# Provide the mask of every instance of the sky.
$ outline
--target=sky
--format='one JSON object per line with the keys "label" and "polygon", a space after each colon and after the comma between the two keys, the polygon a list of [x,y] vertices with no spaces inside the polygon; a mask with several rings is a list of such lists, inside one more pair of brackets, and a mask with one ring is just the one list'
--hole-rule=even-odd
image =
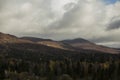
{"label": "sky", "polygon": [[104,45],[112,47],[119,47],[120,49],[120,36],[119,38],[120,32],[120,0],[0,0],[0,32],[7,33],[15,35],[19,37],[24,36],[29,36],[43,38],[48,38],[56,40],[72,39],[77,38],[83,38],[91,41],[101,45]]}
{"label": "sky", "polygon": [[106,4],[112,4],[116,3],[117,0],[104,0]]}

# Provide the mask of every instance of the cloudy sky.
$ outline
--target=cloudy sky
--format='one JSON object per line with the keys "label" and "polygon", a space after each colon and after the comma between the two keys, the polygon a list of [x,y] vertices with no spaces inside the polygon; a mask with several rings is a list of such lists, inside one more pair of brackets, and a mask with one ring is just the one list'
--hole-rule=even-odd
{"label": "cloudy sky", "polygon": [[9,33],[18,36],[29,36],[46,38],[50,38],[56,40],[69,39],[78,38],[82,38],[87,39],[96,43],[114,47],[120,47],[120,0],[0,0],[0,32]]}

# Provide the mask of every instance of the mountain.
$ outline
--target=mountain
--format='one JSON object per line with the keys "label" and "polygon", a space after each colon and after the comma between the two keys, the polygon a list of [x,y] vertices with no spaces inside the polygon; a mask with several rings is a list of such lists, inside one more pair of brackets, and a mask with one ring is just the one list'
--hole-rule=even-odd
{"label": "mountain", "polygon": [[[88,51],[92,52],[90,51],[95,51],[107,53],[118,54],[120,51],[116,49],[111,48],[99,45],[96,45],[96,44],[84,39],[80,38],[75,39],[71,40],[55,41],[50,39],[46,39],[31,37],[25,37],[19,38],[13,35],[8,34],[0,33],[0,44],[5,44],[3,43],[11,44],[15,44],[17,43],[22,44],[26,44],[24,45],[28,44],[44,46],[47,46],[47,48],[52,48],[50,47],[55,48],[62,50],[62,49],[65,50],[73,51],[77,51],[81,52],[82,51],[87,52],[85,51],[89,52]],[[28,48],[29,50],[29,47]]]}
{"label": "mountain", "polygon": [[68,44],[57,41],[56,41],[49,39],[45,39],[32,37],[23,37],[20,39],[29,40],[36,43],[37,44],[39,44],[51,47],[56,48],[67,50],[73,50],[73,47]]}
{"label": "mountain", "polygon": [[0,33],[0,44],[9,43],[13,43],[11,44],[16,43],[29,43],[43,45],[51,47],[56,48],[67,50],[72,50],[72,47],[67,44],[64,44],[60,42],[51,40],[52,39],[46,39],[31,37],[25,37],[19,38],[13,35],[2,33]]}
{"label": "mountain", "polygon": [[21,37],[20,39],[28,40],[34,42],[47,41],[54,41],[50,39],[45,39],[33,37]]}
{"label": "mountain", "polygon": [[[44,40],[35,42],[34,41],[22,39],[12,35],[8,34],[0,33],[0,76],[0,80],[28,80],[26,79],[33,80],[72,80],[72,76],[74,80],[75,79],[80,79],[80,75],[82,78],[81,80],[87,79],[86,78],[87,76],[93,79],[96,73],[96,70],[99,75],[96,76],[101,76],[101,71],[102,73],[102,78],[98,79],[95,77],[96,80],[102,80],[108,79],[109,76],[105,77],[104,74],[108,75],[112,75],[113,76],[112,80],[115,76],[115,80],[119,78],[119,74],[116,77],[116,73],[119,73],[119,69],[120,54],[111,54],[104,52],[92,50],[85,50],[78,48],[80,50],[78,51],[76,47],[70,47],[75,50],[67,50],[59,48],[57,48],[55,47],[59,45],[57,44],[61,44],[61,46],[68,45],[67,47],[69,46],[70,42],[68,43],[56,41],[48,41]],[[89,43],[89,41],[85,42],[86,40],[85,41],[81,41],[77,40],[76,42],[72,41],[72,44],[77,43],[86,44],[84,43]],[[70,75],[70,78],[64,77],[66,76],[60,77],[63,75]],[[50,46],[54,44],[55,48]],[[96,45],[93,43],[91,43],[91,45]],[[111,71],[111,70],[115,73],[110,73]],[[103,70],[107,70],[105,71],[103,73]],[[106,74],[107,73],[108,73],[110,74]]]}
{"label": "mountain", "polygon": [[27,40],[20,39],[13,35],[2,33],[0,31],[0,44],[7,43],[33,43],[31,41]]}
{"label": "mountain", "polygon": [[70,44],[80,43],[83,44],[88,43],[93,44],[95,44],[87,40],[80,38],[75,38],[77,39],[69,40],[64,40],[60,42],[62,42]]}
{"label": "mountain", "polygon": [[[69,50],[71,49],[75,49],[73,48],[67,44],[65,43],[64,45],[64,43],[51,40],[47,40],[35,38],[32,38],[32,40],[19,38],[15,36],[9,34],[1,33],[0,34],[0,55],[3,55],[9,57],[13,57],[19,59],[24,59],[22,58],[29,60],[27,59],[32,60],[30,59],[35,60],[39,60],[42,56],[45,59],[60,59],[64,58],[69,57],[76,59],[79,59],[80,57],[82,58],[86,56],[85,54],[90,53],[90,52],[82,50],[80,52],[76,51]],[[102,53],[100,52],[92,51],[94,54],[97,53]],[[38,40],[35,40],[36,39]],[[33,40],[35,41],[32,41]]]}
{"label": "mountain", "polygon": [[79,50],[80,49],[89,50],[93,50],[97,51],[110,53],[114,54],[118,54],[119,52],[119,50],[107,47],[99,45],[96,45],[96,44],[89,41],[81,38],[76,38],[78,39],[68,40],[64,40],[60,42],[66,43]]}

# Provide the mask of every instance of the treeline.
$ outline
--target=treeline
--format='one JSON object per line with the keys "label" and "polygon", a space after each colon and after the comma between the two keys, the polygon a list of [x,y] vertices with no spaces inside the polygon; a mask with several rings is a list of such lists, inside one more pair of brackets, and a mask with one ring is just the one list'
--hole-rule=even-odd
{"label": "treeline", "polygon": [[51,60],[47,61],[43,59],[42,59],[38,62],[37,63],[23,60],[19,59],[9,58],[10,59],[0,58],[0,79],[3,80],[120,80],[120,61],[111,61],[101,62],[97,62],[75,61],[70,60],[72,59],[67,59],[67,58],[61,61],[57,60],[55,61]]}
{"label": "treeline", "polygon": [[0,80],[120,80],[120,54],[112,54],[104,53],[93,51],[83,51],[79,52],[63,50],[54,48],[50,48],[45,46],[30,44],[11,44],[7,45],[4,45],[0,46]]}

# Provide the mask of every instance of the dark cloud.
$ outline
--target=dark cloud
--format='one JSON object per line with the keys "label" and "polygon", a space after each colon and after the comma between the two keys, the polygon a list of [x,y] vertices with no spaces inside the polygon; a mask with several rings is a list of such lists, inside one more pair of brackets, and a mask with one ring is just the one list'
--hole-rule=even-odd
{"label": "dark cloud", "polygon": [[107,30],[114,30],[120,28],[120,20],[117,20],[112,22],[108,25]]}

